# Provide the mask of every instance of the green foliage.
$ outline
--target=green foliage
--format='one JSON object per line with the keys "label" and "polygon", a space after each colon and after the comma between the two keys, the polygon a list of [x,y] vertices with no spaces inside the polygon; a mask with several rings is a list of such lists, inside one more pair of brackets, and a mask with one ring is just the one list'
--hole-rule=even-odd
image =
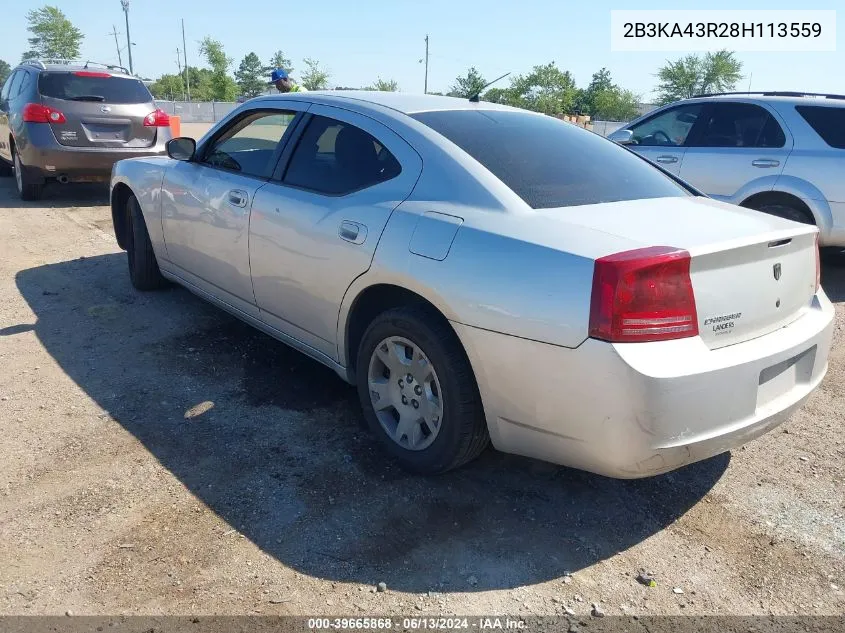
{"label": "green foliage", "polygon": [[269,66],[264,70],[268,73],[275,69],[280,68],[286,70],[289,74],[293,73],[293,68],[291,60],[285,56],[282,50],[277,50],[271,58]]}
{"label": "green foliage", "polygon": [[150,85],[150,91],[156,99],[175,100],[184,100],[186,97],[186,91],[182,75],[172,74],[165,74],[158,78],[154,83]]}
{"label": "green foliage", "polygon": [[30,49],[23,54],[22,59],[53,58],[74,59],[80,56],[80,46],[84,36],[80,30],[72,24],[58,7],[46,5],[38,10],[31,10],[27,13],[26,18],[29,24],[27,29],[32,35],[28,40]]}
{"label": "green foliage", "polygon": [[588,114],[594,119],[624,121],[629,120],[637,115],[638,96],[631,91],[623,89],[613,83],[610,73],[605,67],[593,74],[591,82],[585,90],[581,91],[575,104],[577,111]]}
{"label": "green foliage", "polygon": [[733,90],[741,77],[742,62],[736,59],[733,51],[722,50],[714,53],[709,52],[702,56],[691,54],[676,61],[667,63],[659,69],[658,101],[661,105],[700,94]]}
{"label": "green foliage", "polygon": [[0,86],[4,83],[10,74],[11,72],[11,67],[5,60],[0,60]]}
{"label": "green foliage", "polygon": [[302,75],[300,84],[308,90],[323,90],[327,88],[330,75],[328,71],[320,67],[320,62],[311,58],[306,58],[303,60],[307,69]]}
{"label": "green foliage", "polygon": [[364,89],[367,90],[393,92],[398,91],[398,83],[394,80],[383,80],[379,77],[376,82],[372,85]]}
{"label": "green foliage", "polygon": [[[228,74],[228,70],[234,60],[225,54],[222,43],[207,36],[200,43],[200,53],[206,60],[211,69],[212,74],[210,83],[212,100],[219,101],[234,101],[238,92],[238,87],[233,78]],[[195,98],[193,88],[192,84],[192,98]]]}
{"label": "green foliage", "polygon": [[501,99],[499,102],[551,115],[573,112],[578,93],[574,80],[569,72],[561,70],[552,62],[548,64],[535,66],[528,75],[520,75],[512,79],[510,88],[492,95]]}
{"label": "green foliage", "polygon": [[448,96],[468,98],[476,94],[485,87],[486,81],[475,67],[471,67],[465,76],[457,77],[454,84],[449,88]]}
{"label": "green foliage", "polygon": [[251,98],[260,95],[266,88],[267,80],[265,77],[265,70],[259,58],[254,52],[251,52],[243,58],[238,69],[235,73],[235,77],[241,94],[247,98]]}
{"label": "green foliage", "polygon": [[[183,100],[186,96],[186,92],[183,79],[184,75],[170,74],[165,74],[150,86],[150,90],[156,98],[171,100]],[[191,96],[192,101],[210,101],[214,100],[212,85],[213,72],[209,69],[190,66],[189,73]]]}

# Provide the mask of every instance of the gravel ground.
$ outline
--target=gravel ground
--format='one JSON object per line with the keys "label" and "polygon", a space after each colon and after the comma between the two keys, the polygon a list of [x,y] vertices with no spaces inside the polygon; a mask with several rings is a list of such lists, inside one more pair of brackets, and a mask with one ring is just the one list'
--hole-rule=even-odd
{"label": "gravel ground", "polygon": [[[329,371],[177,288],[144,295],[133,290],[112,234],[106,192],[100,188],[53,188],[42,203],[20,203],[9,178],[0,180],[0,493],[0,614],[360,614],[589,614],[594,602],[607,614],[844,614],[845,610],[845,498],[843,487],[845,380],[845,268],[825,267],[823,284],[837,306],[837,329],[828,377],[806,407],[782,427],[746,447],[668,475],[641,481],[617,481],[491,451],[460,471],[429,480],[410,476],[388,464],[362,427],[354,392]],[[635,580],[641,568],[653,573],[657,584],[648,588]]]}

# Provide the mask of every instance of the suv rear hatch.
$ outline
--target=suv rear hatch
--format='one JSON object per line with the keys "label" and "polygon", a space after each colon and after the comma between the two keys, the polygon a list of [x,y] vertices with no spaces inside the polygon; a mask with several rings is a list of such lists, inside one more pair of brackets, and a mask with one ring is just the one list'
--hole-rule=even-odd
{"label": "suv rear hatch", "polygon": [[156,109],[149,91],[139,79],[117,76],[107,72],[81,70],[77,71],[48,71],[40,74],[38,86],[43,105],[61,112],[65,120],[60,123],[50,123],[54,136],[60,144],[73,147],[138,148],[150,147],[155,144],[157,127],[144,124],[145,118]]}
{"label": "suv rear hatch", "polygon": [[562,210],[569,215],[566,221],[639,242],[643,247],[668,246],[688,251],[690,255],[689,274],[694,296],[699,335],[708,347],[714,349],[759,337],[785,326],[797,319],[809,308],[816,291],[817,268],[816,231],[814,226],[799,224],[754,211],[703,198],[681,198],[673,197],[584,206],[580,214],[572,207]]}

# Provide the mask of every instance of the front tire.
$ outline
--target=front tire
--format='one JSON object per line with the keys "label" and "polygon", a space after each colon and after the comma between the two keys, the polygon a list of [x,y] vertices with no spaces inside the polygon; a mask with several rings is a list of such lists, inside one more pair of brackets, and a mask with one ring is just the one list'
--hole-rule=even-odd
{"label": "front tire", "polygon": [[25,169],[21,161],[17,148],[13,148],[14,164],[14,169],[16,184],[20,198],[25,201],[35,201],[41,199],[44,185],[41,183],[33,183],[25,172]]}
{"label": "front tire", "polygon": [[129,220],[129,237],[127,245],[127,254],[131,283],[137,290],[146,291],[160,289],[166,285],[166,281],[161,274],[149,236],[142,212],[135,196],[131,194],[126,204],[126,209]]}
{"label": "front tire", "polygon": [[458,467],[477,457],[488,445],[489,437],[477,384],[468,359],[455,333],[441,317],[422,307],[402,307],[387,311],[376,317],[363,336],[359,349],[356,372],[358,391],[367,425],[403,468],[416,474],[435,475]]}

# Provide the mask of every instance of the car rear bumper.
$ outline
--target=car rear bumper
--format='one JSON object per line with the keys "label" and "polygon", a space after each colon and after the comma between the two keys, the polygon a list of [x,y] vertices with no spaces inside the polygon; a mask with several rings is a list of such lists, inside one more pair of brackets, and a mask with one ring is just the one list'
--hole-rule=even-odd
{"label": "car rear bumper", "polygon": [[818,386],[826,373],[833,330],[834,307],[821,290],[808,310],[790,325],[753,340],[710,351],[699,337],[657,343],[611,344],[589,338],[576,349],[563,348],[453,323],[469,355],[478,380],[493,445],[498,449],[618,478],[640,478],[659,474],[725,452],[760,436],[786,420]]}
{"label": "car rear bumper", "polygon": [[59,144],[47,126],[38,125],[36,131],[28,130],[27,142],[21,142],[17,147],[30,180],[53,178],[67,176],[70,181],[93,180],[108,182],[114,162],[129,158],[166,155],[165,143],[170,137],[169,130],[159,133],[156,143],[150,147],[130,148],[96,148],[66,146]]}

